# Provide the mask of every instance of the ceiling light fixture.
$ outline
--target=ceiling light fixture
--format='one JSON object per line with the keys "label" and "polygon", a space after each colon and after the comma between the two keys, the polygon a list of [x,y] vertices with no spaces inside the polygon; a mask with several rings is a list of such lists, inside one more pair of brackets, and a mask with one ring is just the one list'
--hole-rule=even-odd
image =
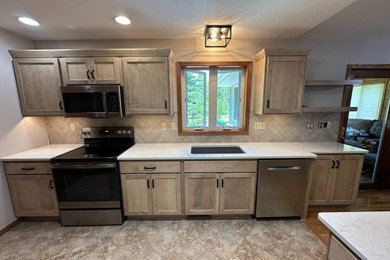
{"label": "ceiling light fixture", "polygon": [[124,16],[116,16],[114,19],[116,22],[122,25],[127,25],[131,24],[131,20],[128,18]]}
{"label": "ceiling light fixture", "polygon": [[40,24],[39,22],[31,18],[27,17],[17,17],[18,21],[24,24],[32,26],[39,26]]}
{"label": "ceiling light fixture", "polygon": [[206,25],[205,34],[205,47],[226,47],[229,43],[232,37],[232,25]]}

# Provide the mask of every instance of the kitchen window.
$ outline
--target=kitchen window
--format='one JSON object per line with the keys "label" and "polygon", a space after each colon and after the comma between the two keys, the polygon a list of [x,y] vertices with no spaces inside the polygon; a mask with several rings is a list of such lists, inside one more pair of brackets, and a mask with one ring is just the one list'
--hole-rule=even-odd
{"label": "kitchen window", "polygon": [[249,102],[251,74],[251,62],[177,62],[178,76],[178,105],[179,135],[213,135],[248,134],[249,114]]}

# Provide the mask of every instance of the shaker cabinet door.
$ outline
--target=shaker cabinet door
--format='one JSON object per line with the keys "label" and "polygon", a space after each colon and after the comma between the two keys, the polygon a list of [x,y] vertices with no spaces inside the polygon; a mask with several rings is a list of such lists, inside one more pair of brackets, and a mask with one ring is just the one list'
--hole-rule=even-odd
{"label": "shaker cabinet door", "polygon": [[220,214],[254,214],[254,210],[256,191],[256,173],[222,173],[220,179],[221,184],[220,189]]}
{"label": "shaker cabinet door", "polygon": [[264,113],[297,113],[301,112],[303,101],[303,96],[305,76],[306,60],[306,56],[271,56],[267,58],[267,71],[265,83],[265,96]]}
{"label": "shaker cabinet door", "polygon": [[151,181],[153,193],[153,207],[154,215],[182,215],[181,200],[181,187],[180,174],[151,174]]}
{"label": "shaker cabinet door", "polygon": [[214,215],[219,213],[219,188],[220,183],[219,178],[219,174],[211,173],[185,173],[185,215]]}
{"label": "shaker cabinet door", "polygon": [[15,214],[18,217],[54,216],[59,216],[59,211],[54,183],[52,175],[35,175],[29,174],[31,175],[7,175],[8,183]]}
{"label": "shaker cabinet door", "polygon": [[122,174],[121,177],[124,211],[125,215],[129,216],[132,215],[153,215],[152,194],[150,176],[150,174]]}
{"label": "shaker cabinet door", "polygon": [[63,85],[81,84],[85,84],[92,83],[92,78],[91,71],[92,71],[90,63],[90,59],[86,57],[77,57],[73,58],[60,58],[61,71],[62,75]]}
{"label": "shaker cabinet door", "polygon": [[169,114],[169,69],[168,58],[164,57],[128,57],[122,58],[123,74],[123,83],[126,108],[126,115],[141,114]]}
{"label": "shaker cabinet door", "polygon": [[39,116],[62,115],[63,113],[62,109],[60,89],[61,85],[61,77],[57,58],[14,58],[13,63],[20,101],[22,112],[24,116]]}

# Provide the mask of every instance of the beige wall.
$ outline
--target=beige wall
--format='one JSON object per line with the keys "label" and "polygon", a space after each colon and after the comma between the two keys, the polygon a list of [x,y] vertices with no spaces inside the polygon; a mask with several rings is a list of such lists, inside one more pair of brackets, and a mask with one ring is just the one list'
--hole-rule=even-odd
{"label": "beige wall", "polygon": [[[13,71],[11,58],[8,54],[8,49],[13,49],[32,48],[32,41],[20,37],[6,31],[0,29],[0,84],[1,89],[0,102],[0,117],[1,121],[0,128],[0,157],[19,152],[35,147],[47,144],[48,140],[44,118],[36,117],[23,117],[21,113]],[[9,194],[8,187],[4,173],[2,164],[0,162],[0,230],[15,220],[15,219]]]}

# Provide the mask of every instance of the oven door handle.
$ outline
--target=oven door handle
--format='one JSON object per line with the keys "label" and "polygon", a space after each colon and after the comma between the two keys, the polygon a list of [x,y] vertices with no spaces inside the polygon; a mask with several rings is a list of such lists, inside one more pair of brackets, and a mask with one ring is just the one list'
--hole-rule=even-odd
{"label": "oven door handle", "polygon": [[113,163],[108,163],[106,164],[55,164],[53,165],[53,169],[95,169],[110,168],[114,168],[117,166]]}

